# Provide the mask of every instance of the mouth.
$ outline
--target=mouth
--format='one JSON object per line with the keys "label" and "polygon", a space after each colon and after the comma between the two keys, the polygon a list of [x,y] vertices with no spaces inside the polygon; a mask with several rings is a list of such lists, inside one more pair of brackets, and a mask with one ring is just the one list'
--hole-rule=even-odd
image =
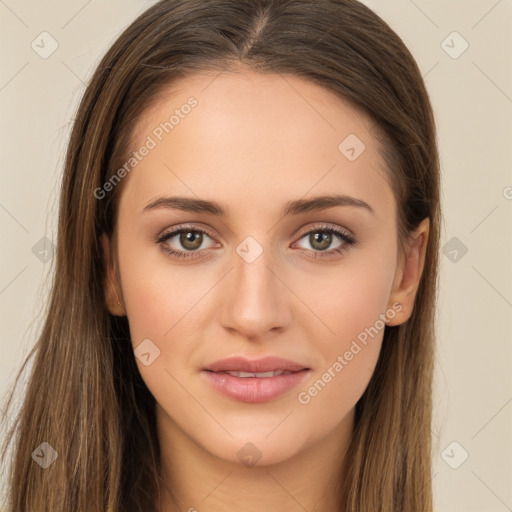
{"label": "mouth", "polygon": [[268,357],[254,361],[238,357],[218,361],[205,368],[201,372],[213,388],[223,395],[242,402],[253,403],[268,402],[290,391],[306,378],[312,369],[299,363],[277,357]]}
{"label": "mouth", "polygon": [[272,371],[260,372],[233,371],[213,372],[216,373],[223,373],[234,377],[245,378],[264,378],[273,377],[290,374],[295,372],[284,370],[270,370]]}

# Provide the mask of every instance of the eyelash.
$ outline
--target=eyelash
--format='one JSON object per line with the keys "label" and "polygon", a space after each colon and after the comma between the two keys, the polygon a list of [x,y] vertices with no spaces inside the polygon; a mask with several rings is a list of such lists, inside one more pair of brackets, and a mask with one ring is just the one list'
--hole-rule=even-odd
{"label": "eyelash", "polygon": [[[347,248],[356,244],[356,239],[345,231],[335,227],[327,225],[323,225],[312,229],[302,234],[298,241],[310,234],[320,232],[333,234],[340,238],[343,244],[337,248],[326,251],[313,251],[306,249],[301,250],[314,253],[313,259],[334,257],[337,254],[342,254]],[[157,240],[157,244],[159,244],[166,253],[179,259],[186,258],[195,258],[199,250],[193,251],[178,251],[171,249],[164,243],[178,234],[190,232],[205,234],[212,239],[215,239],[210,232],[203,228],[197,228],[190,226],[181,226],[178,228],[162,235]]]}

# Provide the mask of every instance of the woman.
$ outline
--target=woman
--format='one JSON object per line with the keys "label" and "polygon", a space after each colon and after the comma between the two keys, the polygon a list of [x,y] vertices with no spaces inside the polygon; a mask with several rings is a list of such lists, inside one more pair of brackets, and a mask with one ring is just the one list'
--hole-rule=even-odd
{"label": "woman", "polygon": [[146,11],[125,30],[100,63],[80,103],[67,152],[60,205],[55,276],[45,325],[32,355],[36,356],[24,403],[6,443],[15,442],[11,471],[9,511],[136,511],[312,510],[354,512],[432,510],[430,427],[439,218],[439,164],[432,110],[418,66],[398,36],[377,15],[355,0],[163,0]]}

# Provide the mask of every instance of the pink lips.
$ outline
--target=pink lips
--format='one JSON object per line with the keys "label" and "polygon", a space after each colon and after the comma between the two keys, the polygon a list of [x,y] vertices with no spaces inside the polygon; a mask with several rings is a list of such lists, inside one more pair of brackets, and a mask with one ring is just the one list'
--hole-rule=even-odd
{"label": "pink lips", "polygon": [[[269,401],[285,393],[298,385],[308,374],[311,369],[293,361],[275,357],[267,357],[256,360],[250,360],[240,357],[234,357],[217,361],[203,369],[202,373],[214,389],[227,396],[240,401],[252,403]],[[256,376],[246,375],[251,374],[268,374]]]}

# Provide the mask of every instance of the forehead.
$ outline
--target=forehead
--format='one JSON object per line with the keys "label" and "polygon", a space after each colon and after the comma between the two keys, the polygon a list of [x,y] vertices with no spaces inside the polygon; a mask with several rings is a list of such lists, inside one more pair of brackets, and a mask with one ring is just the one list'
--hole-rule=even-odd
{"label": "forehead", "polygon": [[386,179],[385,166],[380,153],[373,123],[357,109],[321,86],[296,76],[232,71],[219,73],[205,73],[177,80],[143,113],[133,131],[131,152],[149,144],[153,147],[128,175],[125,192],[131,203],[143,208],[142,202],[170,192],[208,198],[221,196],[225,204],[238,203],[242,207],[252,200],[251,207],[263,207],[271,199],[287,199],[335,191],[382,204],[383,208],[392,207],[394,199]]}

